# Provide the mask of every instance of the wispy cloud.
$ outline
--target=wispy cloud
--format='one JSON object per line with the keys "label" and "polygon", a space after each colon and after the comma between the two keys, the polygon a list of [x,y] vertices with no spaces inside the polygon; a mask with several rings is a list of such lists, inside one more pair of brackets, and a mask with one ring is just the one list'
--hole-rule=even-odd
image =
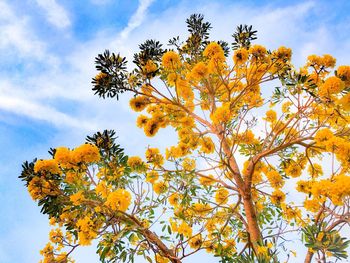
{"label": "wispy cloud", "polygon": [[136,11],[131,17],[126,27],[121,31],[120,36],[121,39],[126,39],[129,35],[131,31],[138,27],[142,23],[145,18],[147,11],[149,7],[154,1],[155,0],[140,0],[139,3],[139,5]]}
{"label": "wispy cloud", "polygon": [[12,8],[4,1],[0,1],[0,50],[6,50],[14,52],[21,56],[42,59],[45,54],[45,44],[34,36],[28,22],[29,18],[27,17],[22,17],[18,16]]}
{"label": "wispy cloud", "polygon": [[[94,101],[92,93],[89,88],[91,79],[94,73],[92,62],[95,55],[100,49],[106,45],[108,41],[98,38],[84,43],[78,44],[66,58],[63,58],[69,66],[70,70],[66,70],[66,67],[49,69],[36,76],[22,75],[21,83],[25,82],[27,88],[24,89],[17,85],[10,83],[17,80],[10,78],[0,83],[0,109],[33,119],[47,122],[57,127],[63,126],[68,127],[73,127],[82,129],[97,130],[99,125],[104,125],[109,122],[96,118],[88,122],[82,121],[82,116],[77,116],[79,113],[74,113],[67,111],[57,110],[53,102],[57,99],[69,99],[82,107],[89,101]],[[118,39],[127,38],[132,31],[140,25],[145,18],[147,11],[153,0],[141,0],[137,9],[119,35]],[[103,107],[95,103],[85,111],[96,114],[102,114]],[[46,6],[52,0],[36,0],[39,3]],[[80,63],[85,60],[91,61],[91,64],[87,63]]]}
{"label": "wispy cloud", "polygon": [[45,11],[45,14],[49,23],[50,23],[56,27],[61,29],[69,27],[71,23],[68,13],[65,9],[65,8],[60,5],[54,0],[36,0],[37,4]]}
{"label": "wispy cloud", "polygon": [[79,129],[95,130],[99,128],[92,125],[92,123],[77,119],[64,113],[60,112],[53,108],[49,106],[38,103],[19,98],[14,98],[0,93],[0,110],[4,110],[10,112],[20,115],[28,117],[32,119],[45,121],[62,128],[64,127],[81,128]]}

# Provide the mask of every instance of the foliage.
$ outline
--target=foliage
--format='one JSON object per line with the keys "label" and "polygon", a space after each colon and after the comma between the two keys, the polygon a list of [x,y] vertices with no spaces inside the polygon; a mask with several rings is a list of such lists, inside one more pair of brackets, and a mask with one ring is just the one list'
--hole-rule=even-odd
{"label": "foliage", "polygon": [[140,51],[133,56],[135,68],[128,72],[126,58],[106,50],[95,58],[97,73],[92,82],[95,94],[103,98],[119,98],[120,94],[127,92],[133,95],[130,101],[130,109],[141,113],[135,123],[148,137],[152,137],[166,127],[177,134],[177,145],[167,145],[162,149],[147,147],[144,157],[127,155],[117,143],[114,131],[99,132],[87,138],[86,143],[73,149],[59,147],[50,151],[51,158],[24,163],[21,176],[31,196],[48,216],[54,227],[50,234],[50,243],[42,250],[43,262],[68,262],[73,250],[97,240],[97,251],[102,262],[133,262],[136,257],[142,257],[149,262],[178,262],[200,251],[210,253],[221,262],[276,262],[294,260],[295,255],[289,237],[300,237],[307,251],[305,262],[347,258],[346,250],[350,242],[347,236],[341,237],[349,230],[350,206],[350,129],[349,125],[350,95],[350,66],[339,66],[332,75],[337,60],[329,55],[310,55],[304,67],[296,69],[291,62],[292,50],[283,46],[271,51],[260,45],[253,44],[257,33],[251,26],[239,25],[233,36],[232,51],[226,41],[210,41],[211,24],[205,21],[203,15],[193,14],[186,20],[189,36],[182,42],[179,37],[172,38],[168,44],[171,49],[164,49],[161,43],[155,40],[148,40],[139,46]]}

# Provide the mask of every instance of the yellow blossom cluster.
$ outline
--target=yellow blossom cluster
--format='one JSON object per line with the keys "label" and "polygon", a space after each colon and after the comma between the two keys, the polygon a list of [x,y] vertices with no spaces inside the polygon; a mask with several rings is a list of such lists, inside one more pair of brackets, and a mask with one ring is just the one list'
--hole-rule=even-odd
{"label": "yellow blossom cluster", "polygon": [[96,225],[90,217],[91,216],[85,216],[85,217],[78,219],[76,225],[78,229],[78,234],[79,244],[85,246],[90,245],[92,240],[97,236]]}
{"label": "yellow blossom cluster", "polygon": [[120,211],[124,212],[127,210],[131,203],[132,199],[130,192],[124,189],[117,189],[117,190],[108,194],[107,199],[105,203],[105,205],[114,211]]}
{"label": "yellow blossom cluster", "polygon": [[229,191],[227,189],[223,188],[219,188],[216,192],[215,197],[215,201],[219,204],[224,204],[228,202]]}
{"label": "yellow blossom cluster", "polygon": [[56,196],[60,193],[57,184],[52,180],[46,180],[45,178],[36,176],[38,177],[35,177],[29,182],[28,187],[28,191],[30,194],[33,200],[38,200],[43,198],[48,195],[52,196]]}
{"label": "yellow blossom cluster", "polygon": [[98,162],[100,159],[100,153],[98,148],[94,145],[87,143],[86,143],[72,150],[67,149],[69,148],[63,147],[58,147],[55,152],[54,159],[59,165],[61,168],[72,169],[70,168],[75,168],[78,164],[83,163],[89,163]]}
{"label": "yellow blossom cluster", "polygon": [[50,159],[52,160],[38,160],[35,164],[34,168],[34,172],[39,173],[39,172],[44,173],[46,172],[54,174],[60,174],[61,172],[59,168],[58,164],[56,160]]}
{"label": "yellow blossom cluster", "polygon": [[145,154],[145,155],[147,162],[152,164],[158,167],[162,166],[164,162],[164,158],[160,152],[158,148],[148,148]]}
{"label": "yellow blossom cluster", "polygon": [[167,69],[174,69],[180,66],[181,64],[180,58],[178,54],[176,52],[172,51],[169,51],[165,53],[162,58],[162,65]]}
{"label": "yellow blossom cluster", "polygon": [[324,179],[317,181],[299,181],[298,183],[297,190],[306,194],[313,197],[313,199],[309,200],[304,201],[305,208],[311,211],[316,212],[320,205],[328,199],[331,200],[334,205],[343,205],[344,198],[350,196],[350,176],[342,174],[333,177],[333,179]]}
{"label": "yellow blossom cluster", "polygon": [[127,163],[131,168],[132,170],[137,171],[142,171],[144,169],[145,165],[141,158],[137,156],[131,156],[133,157],[129,157]]}

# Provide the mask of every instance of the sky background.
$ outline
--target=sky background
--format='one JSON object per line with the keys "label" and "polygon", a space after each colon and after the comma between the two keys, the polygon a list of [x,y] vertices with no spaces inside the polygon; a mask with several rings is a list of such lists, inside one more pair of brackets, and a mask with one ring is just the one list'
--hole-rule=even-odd
{"label": "sky background", "polygon": [[[160,131],[156,138],[146,139],[142,131],[135,126],[136,115],[129,110],[127,97],[121,96],[120,101],[100,99],[92,94],[91,78],[95,75],[94,57],[106,49],[117,52],[131,59],[139,44],[150,38],[161,40],[165,44],[170,37],[187,35],[185,20],[191,13],[203,13],[213,26],[211,39],[231,41],[231,35],[238,24],[251,24],[258,32],[258,42],[272,49],[284,45],[293,49],[293,62],[299,66],[303,64],[309,54],[331,54],[337,57],[338,65],[350,63],[350,1],[225,1],[200,1],[144,0],[136,1],[104,0],[0,0],[0,184],[0,200],[3,208],[0,214],[0,262],[38,262],[40,258],[39,251],[47,243],[49,230],[46,216],[40,215],[40,210],[32,200],[18,177],[22,161],[48,157],[47,150],[51,147],[65,146],[74,147],[84,142],[85,137],[99,130],[116,129],[119,141],[129,155],[141,154],[148,145],[163,145],[169,137],[166,131]],[[95,248],[82,248],[75,253],[76,262],[98,262],[94,254]],[[201,255],[196,258],[204,262],[216,262],[216,260]],[[302,255],[293,262],[303,262]]]}

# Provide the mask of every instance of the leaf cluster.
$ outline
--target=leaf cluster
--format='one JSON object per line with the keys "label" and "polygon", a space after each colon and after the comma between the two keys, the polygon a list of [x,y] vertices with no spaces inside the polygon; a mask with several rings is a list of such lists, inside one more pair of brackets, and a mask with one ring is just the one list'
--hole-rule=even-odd
{"label": "leaf cluster", "polygon": [[162,47],[162,45],[159,41],[155,40],[151,39],[153,40],[147,40],[143,43],[139,45],[139,47],[140,51],[138,53],[134,54],[134,58],[133,63],[135,63],[135,65],[141,69],[146,63],[150,60],[154,62],[160,62],[163,54],[165,53],[165,51]]}
{"label": "leaf cluster", "polygon": [[108,97],[112,98],[115,97],[118,99],[118,94],[126,92],[127,80],[127,74],[126,66],[127,62],[125,57],[121,57],[119,54],[111,53],[107,49],[103,54],[99,54],[95,59],[96,69],[102,73],[93,78],[92,83],[94,86],[92,90],[94,91],[96,95],[103,98]]}
{"label": "leaf cluster", "polygon": [[[327,224],[323,223],[318,225],[313,224],[302,229],[303,237],[303,241],[305,242],[305,246],[315,251],[319,251],[323,252],[323,253],[327,251],[331,252],[334,257],[340,260],[347,258],[347,252],[346,250],[350,243],[350,240],[346,240],[346,238],[340,236],[338,231],[334,230],[326,230],[326,225]],[[321,234],[321,239],[320,237]]]}
{"label": "leaf cluster", "polygon": [[231,36],[234,38],[234,42],[232,44],[233,49],[235,50],[240,48],[244,48],[248,49],[250,46],[252,41],[257,39],[256,35],[257,31],[253,29],[251,25],[250,26],[246,25],[239,25],[238,27],[237,25],[236,32]]}

